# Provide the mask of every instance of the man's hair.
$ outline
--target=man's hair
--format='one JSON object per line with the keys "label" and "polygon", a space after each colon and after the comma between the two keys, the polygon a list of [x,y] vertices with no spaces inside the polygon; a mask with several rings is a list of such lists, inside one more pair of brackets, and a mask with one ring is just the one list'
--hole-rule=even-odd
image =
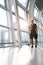
{"label": "man's hair", "polygon": [[34,23],[34,20],[32,18],[31,23]]}

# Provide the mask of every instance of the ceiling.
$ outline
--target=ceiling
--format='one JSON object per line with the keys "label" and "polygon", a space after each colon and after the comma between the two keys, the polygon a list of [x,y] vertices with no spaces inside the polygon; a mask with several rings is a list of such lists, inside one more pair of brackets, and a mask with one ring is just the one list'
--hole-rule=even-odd
{"label": "ceiling", "polygon": [[43,0],[36,0],[36,2],[35,3],[39,10],[43,10]]}

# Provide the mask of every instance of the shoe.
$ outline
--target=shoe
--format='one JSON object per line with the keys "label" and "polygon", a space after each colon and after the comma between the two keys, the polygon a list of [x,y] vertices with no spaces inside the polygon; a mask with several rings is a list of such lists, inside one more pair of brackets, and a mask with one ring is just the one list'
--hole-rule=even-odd
{"label": "shoe", "polygon": [[34,47],[37,48],[37,46]]}
{"label": "shoe", "polygon": [[34,46],[30,47],[33,48],[33,47]]}

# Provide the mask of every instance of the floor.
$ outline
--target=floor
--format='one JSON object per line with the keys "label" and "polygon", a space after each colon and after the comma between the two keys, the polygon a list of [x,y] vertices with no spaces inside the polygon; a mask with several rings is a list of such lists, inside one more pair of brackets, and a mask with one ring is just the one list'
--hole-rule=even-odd
{"label": "floor", "polygon": [[0,48],[0,65],[43,65],[43,47],[42,49],[39,45],[37,48],[33,47],[35,48],[31,48],[31,47],[27,45],[24,45],[20,48],[17,47],[13,48]]}

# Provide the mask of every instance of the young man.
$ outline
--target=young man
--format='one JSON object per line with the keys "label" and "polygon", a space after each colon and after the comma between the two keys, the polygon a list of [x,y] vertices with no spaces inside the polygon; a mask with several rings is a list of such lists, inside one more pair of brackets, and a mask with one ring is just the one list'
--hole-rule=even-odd
{"label": "young man", "polygon": [[29,32],[30,38],[30,44],[32,44],[32,49],[33,47],[33,38],[35,38],[35,47],[37,47],[37,36],[38,38],[37,26],[34,22],[34,20],[31,20],[31,25],[30,23],[29,28],[30,34]]}

